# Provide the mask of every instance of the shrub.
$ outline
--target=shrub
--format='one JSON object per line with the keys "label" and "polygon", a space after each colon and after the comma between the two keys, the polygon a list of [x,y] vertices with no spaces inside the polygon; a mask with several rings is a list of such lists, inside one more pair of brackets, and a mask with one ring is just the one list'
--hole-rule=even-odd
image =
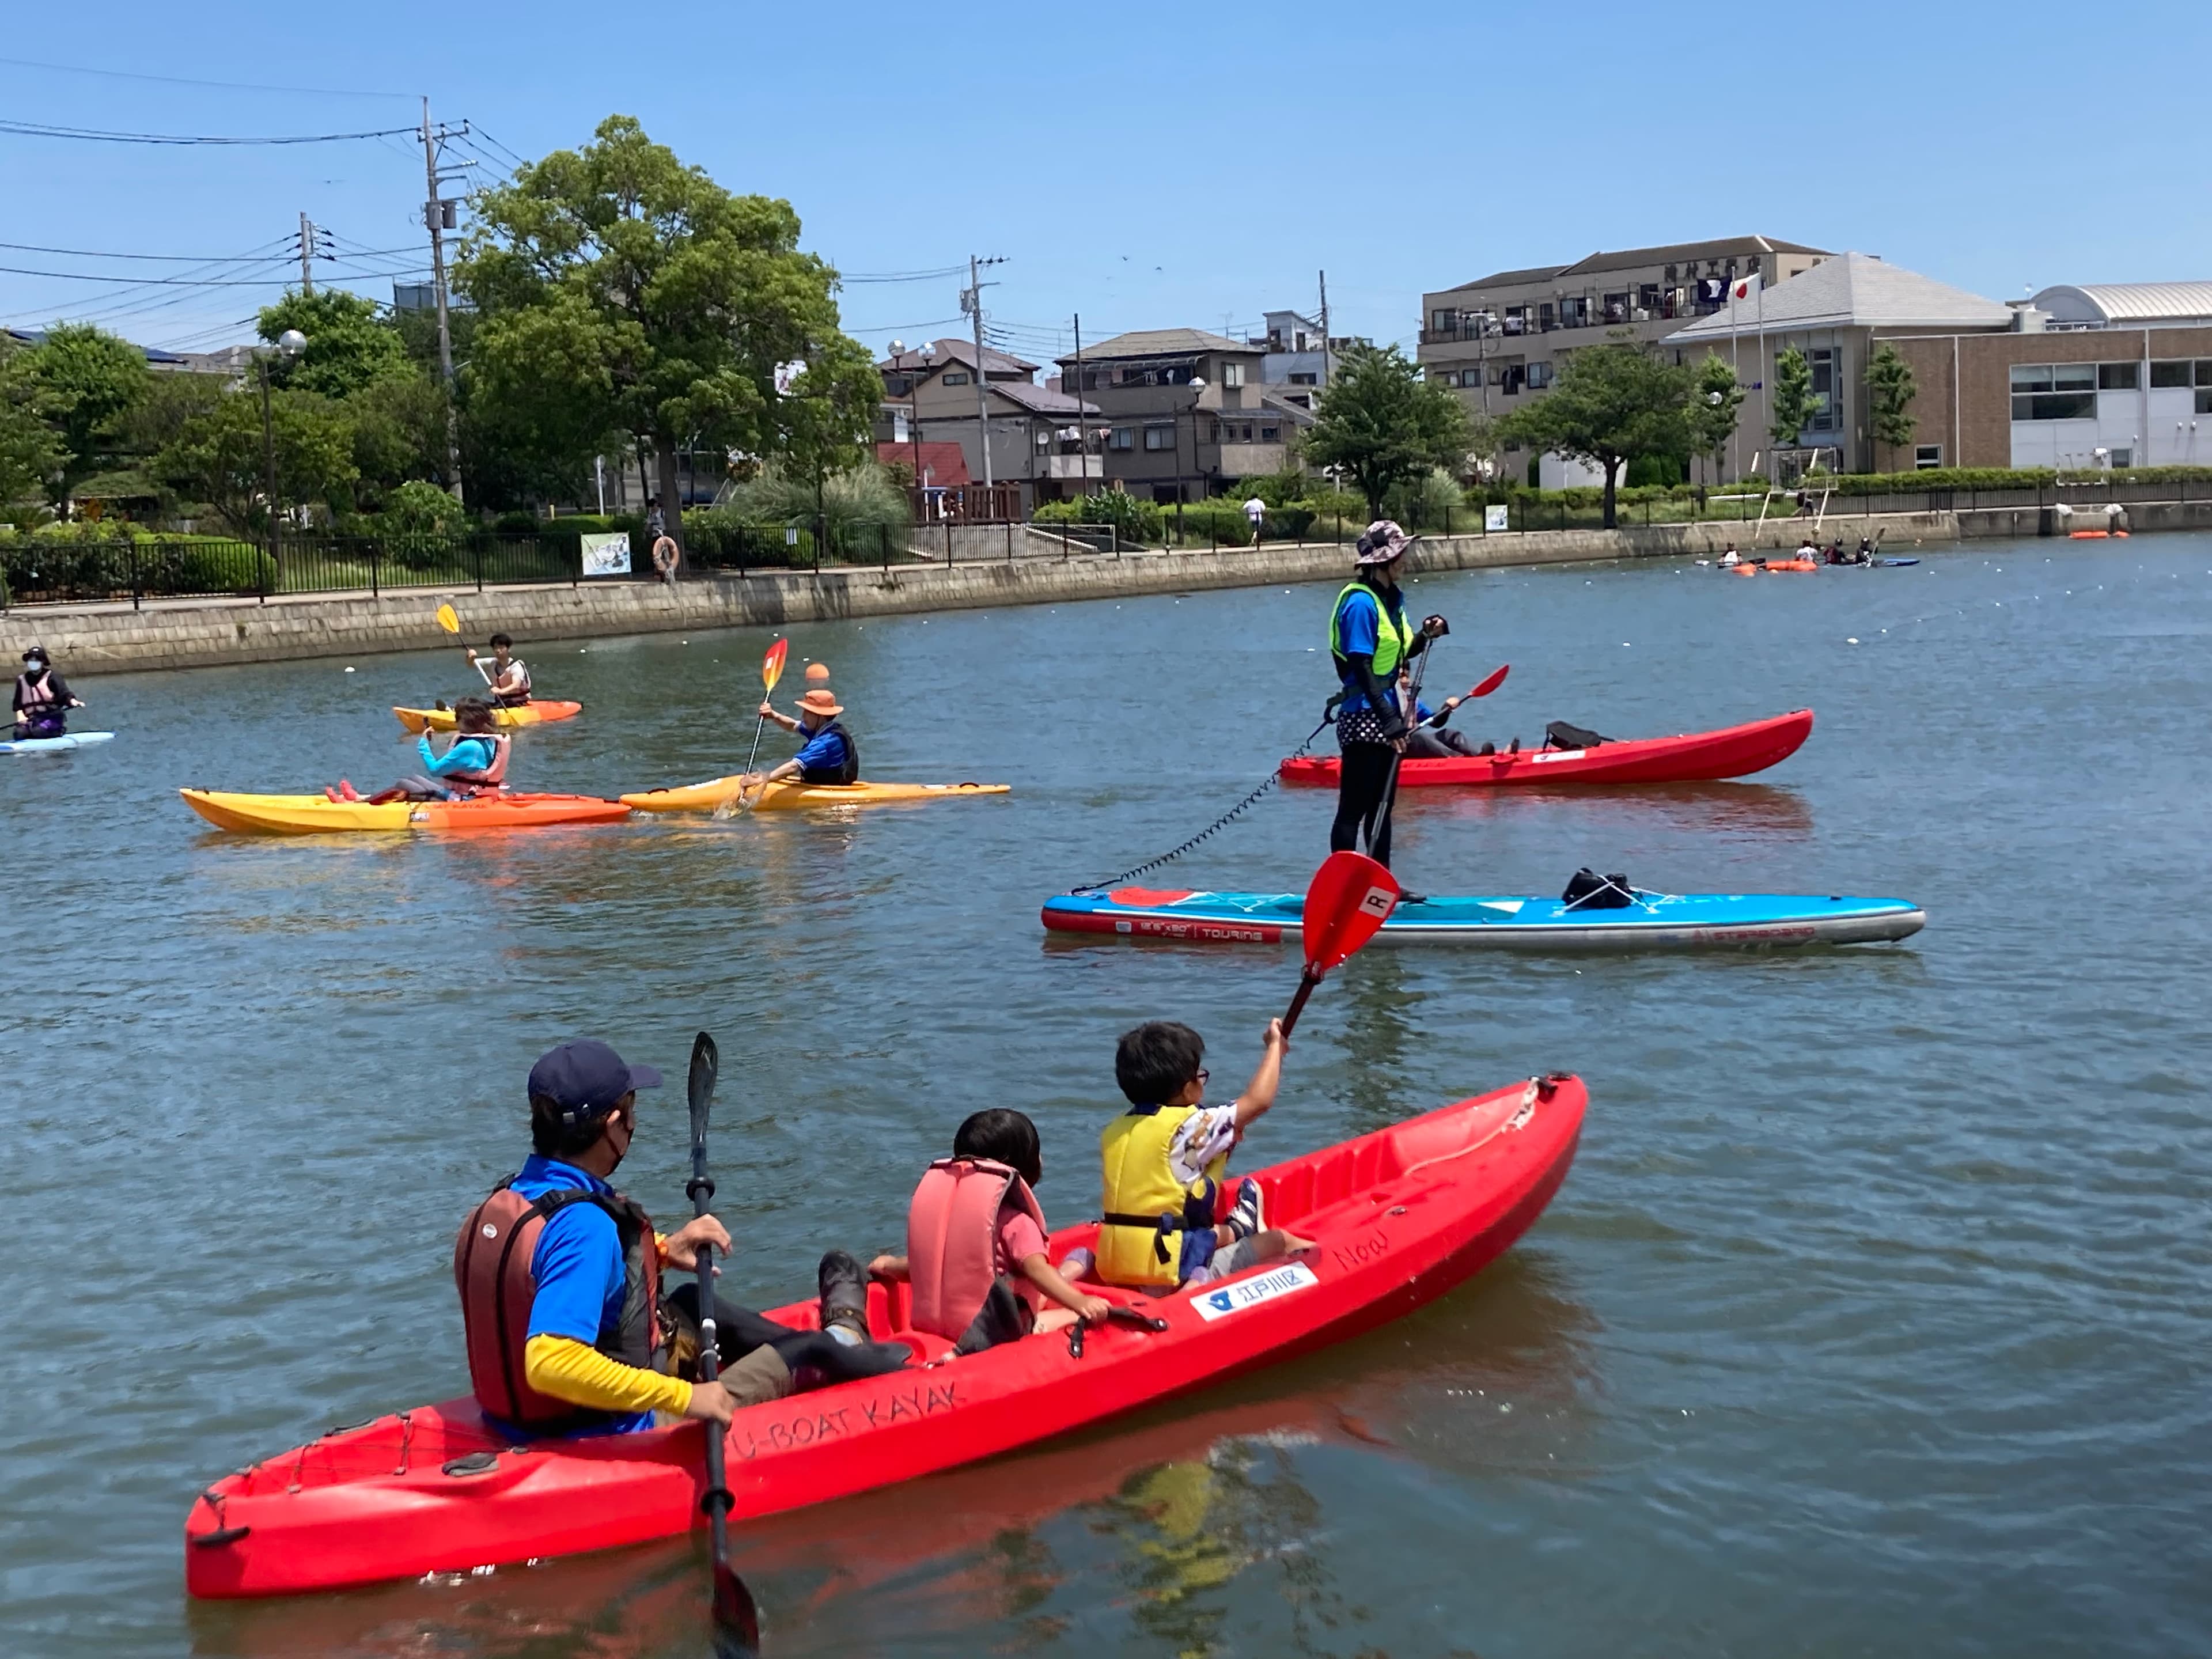
{"label": "shrub", "polygon": [[1121,541],[1141,545],[1160,542],[1165,535],[1164,510],[1158,503],[1141,500],[1120,490],[1106,490],[1088,495],[1073,501],[1042,503],[1033,515],[1033,521],[1052,524],[1113,525]]}

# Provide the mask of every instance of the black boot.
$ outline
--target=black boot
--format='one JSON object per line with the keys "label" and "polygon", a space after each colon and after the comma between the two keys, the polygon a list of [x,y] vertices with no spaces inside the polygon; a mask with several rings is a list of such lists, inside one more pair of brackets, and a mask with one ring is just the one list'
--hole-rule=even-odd
{"label": "black boot", "polygon": [[865,1345],[872,1340],[867,1320],[867,1278],[862,1264],[849,1253],[834,1249],[822,1256],[817,1273],[820,1321],[823,1330],[842,1329],[853,1340]]}

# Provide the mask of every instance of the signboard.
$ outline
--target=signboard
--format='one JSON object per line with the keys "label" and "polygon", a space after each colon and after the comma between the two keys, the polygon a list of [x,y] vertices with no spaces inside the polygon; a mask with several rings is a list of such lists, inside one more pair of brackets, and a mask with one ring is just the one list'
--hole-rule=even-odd
{"label": "signboard", "polygon": [[1486,533],[1504,532],[1510,531],[1510,507],[1506,505],[1491,504],[1485,507],[1484,527]]}
{"label": "signboard", "polygon": [[1304,1262],[1294,1262],[1255,1277],[1234,1281],[1224,1288],[1194,1297],[1191,1304],[1204,1320],[1211,1322],[1317,1284],[1317,1277]]}
{"label": "signboard", "polygon": [[585,577],[625,576],[631,573],[631,548],[628,532],[616,532],[601,534],[585,534],[580,537],[582,574]]}

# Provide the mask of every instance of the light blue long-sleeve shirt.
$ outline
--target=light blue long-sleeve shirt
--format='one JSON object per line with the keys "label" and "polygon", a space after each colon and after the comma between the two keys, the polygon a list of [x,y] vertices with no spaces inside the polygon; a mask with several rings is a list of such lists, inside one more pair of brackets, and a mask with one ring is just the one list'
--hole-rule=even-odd
{"label": "light blue long-sleeve shirt", "polygon": [[497,745],[490,739],[473,735],[459,738],[442,757],[434,751],[427,732],[418,738],[418,750],[427,773],[433,777],[443,777],[459,770],[482,771],[489,769],[494,763]]}

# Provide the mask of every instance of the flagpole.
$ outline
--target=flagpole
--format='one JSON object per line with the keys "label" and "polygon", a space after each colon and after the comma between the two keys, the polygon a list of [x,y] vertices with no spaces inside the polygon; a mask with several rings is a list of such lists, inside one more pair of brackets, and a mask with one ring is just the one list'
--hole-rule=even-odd
{"label": "flagpole", "polygon": [[[1740,364],[1740,349],[1734,284],[1730,284],[1729,307],[1730,322],[1731,355],[1731,368],[1739,386],[1741,382]],[[1738,420],[1731,433],[1731,466],[1734,481],[1740,481],[1742,474],[1741,458],[1741,423]]]}

